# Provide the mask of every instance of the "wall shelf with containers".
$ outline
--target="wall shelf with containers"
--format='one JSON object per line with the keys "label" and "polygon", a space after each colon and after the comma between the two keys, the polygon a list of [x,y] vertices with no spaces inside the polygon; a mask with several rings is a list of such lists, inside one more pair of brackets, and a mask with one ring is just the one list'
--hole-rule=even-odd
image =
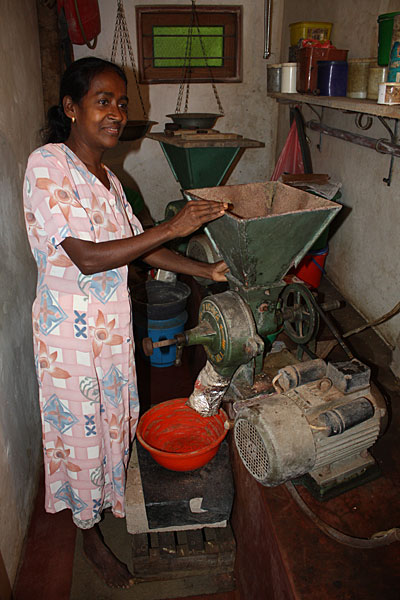
{"label": "wall shelf with containers", "polygon": [[345,97],[317,96],[308,94],[290,93],[269,92],[268,96],[274,98],[280,102],[292,104],[303,103],[358,113],[367,114],[374,116],[379,116],[394,119],[400,119],[400,105],[390,105],[378,104],[376,101],[364,99],[357,99]]}
{"label": "wall shelf with containers", "polygon": [[[381,153],[391,155],[389,174],[383,181],[389,186],[391,183],[394,157],[400,157],[399,131],[400,109],[400,11],[378,16],[379,29],[378,58],[356,58],[348,59],[348,50],[338,49],[330,42],[332,23],[318,22],[302,22],[290,24],[291,42],[289,49],[289,63],[268,65],[267,70],[268,96],[275,99],[280,103],[291,105],[307,104],[319,118],[306,122],[305,126],[320,133],[320,142],[317,147],[321,150],[321,134],[330,136],[369,148]],[[377,118],[386,130],[384,136],[378,139],[325,125],[323,119],[325,107],[348,113],[354,113],[356,126],[363,131],[369,129],[373,122],[373,118]],[[314,106],[322,107],[319,114]],[[388,122],[389,118],[394,120],[394,125]]]}
{"label": "wall shelf with containers", "polygon": [[[306,127],[323,134],[372,149],[383,154],[387,154],[391,157],[388,177],[383,178],[383,182],[390,186],[392,178],[393,162],[394,157],[400,157],[400,149],[398,133],[398,126],[400,118],[400,105],[383,105],[371,100],[357,99],[342,97],[313,96],[309,94],[271,92],[267,95],[281,103],[295,105],[301,103],[313,106],[320,106],[322,110],[319,121],[314,120],[306,122]],[[356,114],[356,125],[362,129],[370,128],[361,122],[362,115],[367,115],[372,121],[372,117],[378,118],[389,134],[390,140],[382,138],[377,139],[324,125],[322,121],[324,108],[328,108]],[[394,129],[392,129],[385,119],[395,119]]]}

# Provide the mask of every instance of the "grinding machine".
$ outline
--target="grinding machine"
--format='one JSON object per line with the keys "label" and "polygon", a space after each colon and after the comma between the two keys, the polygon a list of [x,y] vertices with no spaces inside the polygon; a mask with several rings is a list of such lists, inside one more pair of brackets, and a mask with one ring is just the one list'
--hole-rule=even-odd
{"label": "grinding machine", "polygon": [[[204,416],[216,413],[222,400],[229,403],[229,413],[234,423],[234,440],[241,459],[252,476],[264,486],[275,486],[289,480],[302,482],[320,499],[328,497],[376,476],[376,464],[368,451],[381,433],[386,416],[386,407],[383,398],[370,382],[370,370],[347,350],[348,360],[336,363],[326,362],[315,355],[315,343],[320,320],[331,307],[318,305],[312,292],[302,283],[288,283],[283,279],[292,266],[296,266],[341,208],[339,204],[277,182],[267,182],[187,190],[183,193],[188,201],[205,199],[228,203],[231,207],[224,216],[208,224],[203,235],[192,239],[188,251],[192,257],[212,262],[213,257],[220,256],[229,265],[229,290],[205,296],[201,302],[197,326],[157,345],[176,344],[178,364],[183,346],[203,344],[208,362],[200,373],[188,403]],[[272,339],[282,328],[297,348],[297,352],[270,352]],[[145,352],[150,355],[155,344],[147,338],[144,342]]]}

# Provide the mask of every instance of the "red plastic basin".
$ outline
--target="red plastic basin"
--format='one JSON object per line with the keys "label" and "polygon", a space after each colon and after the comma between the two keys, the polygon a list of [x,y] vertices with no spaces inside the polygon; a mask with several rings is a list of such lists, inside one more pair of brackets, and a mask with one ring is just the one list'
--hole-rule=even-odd
{"label": "red plastic basin", "polygon": [[221,443],[227,434],[224,424],[227,419],[226,413],[221,408],[216,416],[204,417],[191,408],[185,405],[187,398],[179,398],[161,403],[148,410],[140,419],[137,430],[137,437],[142,446],[149,451],[154,460],[167,469],[175,471],[189,471],[197,469],[208,463],[216,454]]}

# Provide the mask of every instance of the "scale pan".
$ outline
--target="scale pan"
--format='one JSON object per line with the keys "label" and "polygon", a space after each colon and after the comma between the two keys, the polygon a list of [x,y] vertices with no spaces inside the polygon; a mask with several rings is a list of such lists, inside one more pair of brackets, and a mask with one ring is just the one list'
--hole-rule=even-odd
{"label": "scale pan", "polygon": [[157,123],[153,121],[137,120],[128,120],[126,125],[120,137],[120,141],[132,141],[137,140],[144,137],[151,126]]}
{"label": "scale pan", "polygon": [[216,121],[222,114],[204,113],[177,113],[165,115],[173,120],[175,124],[180,126],[185,129],[211,129],[215,125]]}

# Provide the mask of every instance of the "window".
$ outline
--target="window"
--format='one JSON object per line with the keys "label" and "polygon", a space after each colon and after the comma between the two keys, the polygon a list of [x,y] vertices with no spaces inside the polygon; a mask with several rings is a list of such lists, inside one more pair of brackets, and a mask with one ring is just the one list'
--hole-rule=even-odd
{"label": "window", "polygon": [[136,6],[138,48],[139,80],[143,83],[154,83],[181,82],[185,77],[192,82],[241,82],[241,26],[242,10],[240,6],[196,6],[196,13],[194,18],[191,6],[171,5],[169,6]]}

